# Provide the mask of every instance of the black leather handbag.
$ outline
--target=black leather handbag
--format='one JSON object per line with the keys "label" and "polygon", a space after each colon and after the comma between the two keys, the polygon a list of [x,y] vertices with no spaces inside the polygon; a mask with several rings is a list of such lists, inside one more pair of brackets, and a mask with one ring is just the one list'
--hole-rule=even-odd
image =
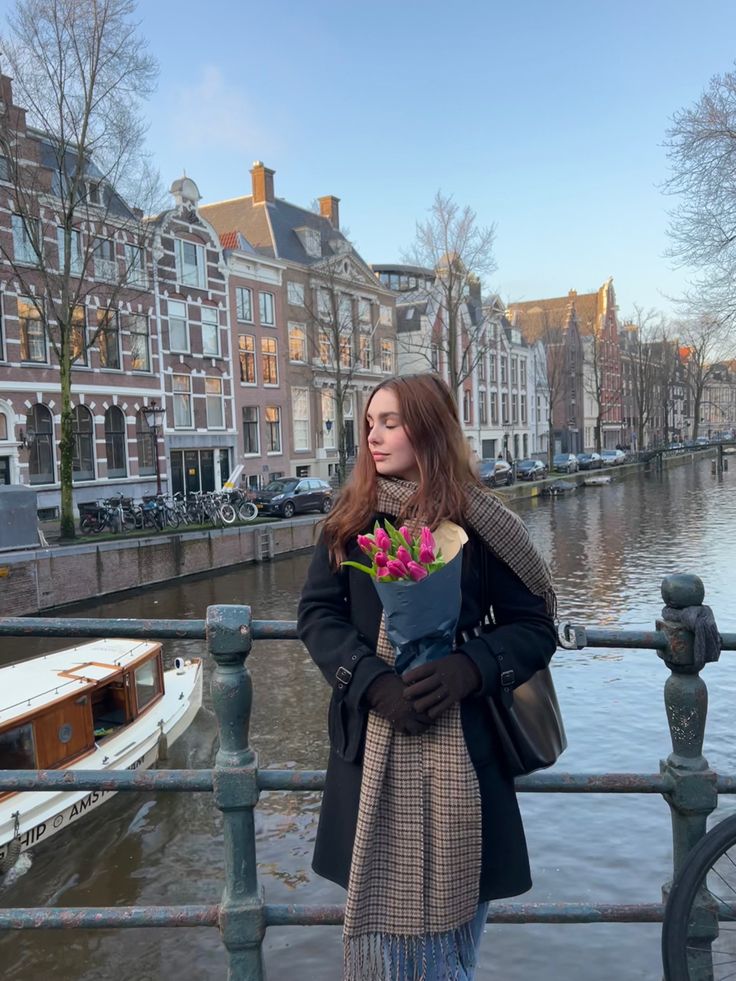
{"label": "black leather handbag", "polygon": [[488,698],[488,703],[508,769],[513,776],[524,775],[553,765],[567,746],[567,739],[550,669],[546,667],[538,671],[526,682],[514,688],[514,671],[504,669],[500,663],[502,688],[498,696]]}
{"label": "black leather handbag", "polygon": [[[526,775],[554,764],[567,746],[567,739],[550,668],[546,667],[538,671],[527,681],[515,687],[515,672],[507,668],[500,653],[496,657],[499,665],[501,689],[497,696],[488,696],[487,701],[508,770],[514,776]],[[486,561],[480,561],[482,597],[488,600]],[[481,633],[483,624],[473,632]]]}

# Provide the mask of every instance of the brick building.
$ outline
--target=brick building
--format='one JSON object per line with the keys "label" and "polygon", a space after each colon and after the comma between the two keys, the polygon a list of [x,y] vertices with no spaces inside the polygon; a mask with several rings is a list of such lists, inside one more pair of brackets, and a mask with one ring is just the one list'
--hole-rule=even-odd
{"label": "brick building", "polygon": [[[380,283],[340,230],[339,201],[334,195],[319,198],[320,213],[290,203],[275,196],[274,171],[257,161],[251,169],[251,195],[202,206],[199,211],[217,230],[222,241],[230,244],[237,233],[243,246],[256,257],[279,261],[284,292],[281,319],[267,326],[259,323],[260,337],[270,336],[276,343],[278,363],[285,366],[285,383],[274,387],[270,405],[272,418],[266,418],[263,394],[241,382],[240,405],[244,440],[247,431],[250,449],[270,443],[278,425],[284,452],[265,464],[302,476],[333,477],[340,457],[336,437],[338,412],[342,411],[346,456],[353,457],[357,440],[357,428],[368,394],[383,377],[396,371],[395,295]],[[335,403],[338,391],[341,395],[341,408]]]}

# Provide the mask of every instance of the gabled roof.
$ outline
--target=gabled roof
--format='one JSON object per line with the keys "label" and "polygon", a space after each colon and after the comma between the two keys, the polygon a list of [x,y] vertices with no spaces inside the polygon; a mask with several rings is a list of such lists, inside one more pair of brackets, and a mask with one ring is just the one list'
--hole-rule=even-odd
{"label": "gabled roof", "polygon": [[[350,252],[356,254],[343,234],[333,226],[326,217],[278,198],[274,202],[267,201],[254,204],[252,196],[245,196],[227,201],[200,206],[200,213],[212,223],[220,235],[236,230],[242,233],[257,252],[266,256],[278,258],[308,266],[316,264],[333,255]],[[320,255],[310,255],[296,230],[301,228],[312,229],[319,233]]]}
{"label": "gabled roof", "polygon": [[607,285],[592,293],[580,294],[571,289],[567,296],[547,298],[511,304],[508,309],[507,314],[513,325],[522,331],[525,340],[531,343],[535,342],[547,332],[565,329],[574,319],[577,323],[581,335],[589,335],[593,333],[604,310],[602,294]]}

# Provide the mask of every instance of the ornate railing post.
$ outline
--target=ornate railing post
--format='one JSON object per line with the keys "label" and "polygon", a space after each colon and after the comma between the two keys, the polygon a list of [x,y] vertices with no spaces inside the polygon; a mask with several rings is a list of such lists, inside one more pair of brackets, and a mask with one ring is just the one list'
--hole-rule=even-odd
{"label": "ornate railing post", "polygon": [[225,884],[220,913],[220,931],[229,956],[228,981],[263,981],[262,943],[265,932],[264,903],[257,876],[254,811],[258,798],[257,775],[257,755],[249,748],[249,725],[252,702],[252,681],[245,662],[251,647],[251,609],[246,606],[220,605],[207,608],[206,633],[208,648],[216,663],[211,684],[213,703],[219,731],[219,746],[213,773],[213,794],[216,805],[224,814]]}
{"label": "ornate railing post", "polygon": [[[656,622],[657,629],[662,631],[667,639],[667,648],[658,652],[671,672],[664,689],[664,698],[673,750],[666,760],[661,762],[660,771],[670,780],[672,788],[665,796],[670,807],[673,833],[673,855],[674,877],[678,874],[689,852],[705,833],[708,815],[717,807],[716,774],[711,770],[702,752],[708,702],[707,688],[699,673],[704,665],[697,662],[694,652],[694,634],[677,619],[667,616],[667,608],[673,611],[703,605],[704,587],[698,576],[681,574],[667,576],[662,580],[661,592],[665,605],[662,619]],[[689,934],[693,947],[701,949],[691,954],[689,967],[691,981],[713,981],[711,943],[718,935],[717,917],[713,903],[704,893],[695,913]],[[665,900],[672,882],[663,885],[663,896]]]}

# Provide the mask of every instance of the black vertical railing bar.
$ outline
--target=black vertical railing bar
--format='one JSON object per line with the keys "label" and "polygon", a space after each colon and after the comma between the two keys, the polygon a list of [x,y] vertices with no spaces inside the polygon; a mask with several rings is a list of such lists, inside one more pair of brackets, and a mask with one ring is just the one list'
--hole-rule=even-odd
{"label": "black vertical railing bar", "polygon": [[[205,639],[215,665],[211,684],[221,745],[213,769],[171,771],[0,771],[0,791],[105,790],[123,791],[210,792],[223,815],[225,850],[225,889],[218,905],[12,909],[0,910],[0,929],[195,926],[218,926],[227,950],[230,981],[263,981],[262,942],[267,926],[342,923],[342,906],[267,905],[256,876],[254,813],[260,791],[318,791],[324,788],[325,771],[261,769],[247,739],[253,690],[246,662],[254,639],[297,639],[295,621],[251,620],[248,606],[212,606],[205,620],[93,619],[44,617],[0,619],[0,636],[119,637],[154,639]],[[671,807],[675,875],[693,844],[704,834],[706,818],[716,806],[717,794],[736,794],[736,775],[716,775],[702,755],[707,695],[693,651],[693,635],[678,621],[662,618],[653,631],[564,625],[559,642],[565,649],[604,648],[654,650],[671,671],[664,695],[674,750],[656,773],[538,773],[516,781],[520,792],[548,793],[661,794]],[[522,923],[661,922],[665,904],[493,903],[488,922]],[[672,576],[665,579],[661,591],[670,610],[703,604],[703,584],[695,576]],[[736,634],[722,634],[723,650],[736,650]],[[696,981],[711,981],[712,971],[706,964]],[[708,943],[714,933],[699,936]]]}

